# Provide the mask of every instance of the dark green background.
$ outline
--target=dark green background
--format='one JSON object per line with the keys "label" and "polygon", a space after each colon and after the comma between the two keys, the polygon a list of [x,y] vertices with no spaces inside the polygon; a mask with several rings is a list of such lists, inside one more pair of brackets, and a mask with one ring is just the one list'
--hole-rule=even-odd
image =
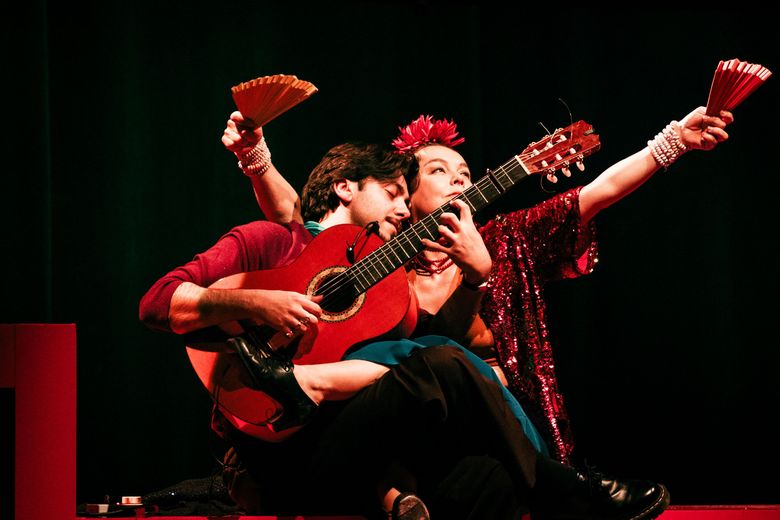
{"label": "dark green background", "polygon": [[[149,331],[137,319],[138,299],[159,276],[206,248],[232,226],[260,217],[249,186],[219,139],[233,105],[229,86],[266,74],[288,73],[313,82],[321,91],[265,128],[275,162],[298,189],[326,149],[351,138],[388,143],[397,128],[423,112],[455,119],[468,142],[461,148],[476,173],[501,163],[544,134],[539,121],[551,128],[568,124],[567,102],[574,118],[592,122],[601,136],[602,149],[587,162],[587,170],[555,187],[560,190],[586,182],[609,165],[638,149],[667,123],[706,101],[714,68],[721,59],[740,58],[778,70],[777,29],[767,12],[731,9],[608,10],[589,6],[532,11],[482,4],[430,2],[305,4],[258,2],[191,3],[45,2],[38,0],[3,14],[4,90],[2,260],[6,277],[0,322],[76,322],[78,329],[78,501],[97,501],[105,494],[144,494],[186,479],[208,476],[216,469],[208,423],[209,399],[189,367],[180,338]],[[550,312],[560,384],[567,398],[580,455],[605,470],[664,481],[676,503],[777,503],[778,448],[777,319],[777,78],[773,78],[736,110],[731,141],[710,154],[692,153],[597,218],[602,259],[594,275],[549,286]],[[503,200],[493,211],[524,207],[547,196],[533,178]]]}

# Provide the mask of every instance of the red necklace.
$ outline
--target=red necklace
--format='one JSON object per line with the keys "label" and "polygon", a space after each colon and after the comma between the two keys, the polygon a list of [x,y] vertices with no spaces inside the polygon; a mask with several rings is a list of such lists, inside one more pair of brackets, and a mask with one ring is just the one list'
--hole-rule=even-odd
{"label": "red necklace", "polygon": [[425,276],[429,276],[441,273],[452,265],[453,261],[450,256],[446,256],[440,259],[434,260],[428,260],[423,254],[419,254],[412,258],[410,263],[418,275]]}

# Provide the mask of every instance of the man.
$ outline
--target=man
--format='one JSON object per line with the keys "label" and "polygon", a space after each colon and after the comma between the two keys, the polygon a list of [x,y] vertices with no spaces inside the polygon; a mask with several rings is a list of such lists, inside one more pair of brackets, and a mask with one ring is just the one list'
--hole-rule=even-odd
{"label": "man", "polygon": [[[340,389],[349,401],[325,400],[310,417],[305,417],[306,426],[279,443],[266,442],[217,408],[215,412],[214,429],[231,444],[226,474],[231,495],[250,512],[270,512],[278,514],[371,512],[377,508],[371,491],[388,476],[391,465],[401,465],[413,479],[412,485],[441,518],[517,518],[526,508],[550,518],[650,518],[658,515],[669,499],[663,486],[582,474],[538,454],[505,404],[496,385],[485,380],[456,348],[432,347],[416,353],[390,370],[377,364],[374,372],[365,372],[373,384],[354,383],[355,389]],[[312,239],[306,228],[293,222],[285,226],[264,222],[254,222],[231,230],[208,250],[158,280],[141,300],[140,317],[150,327],[184,334],[221,335],[215,326],[229,321],[254,320],[290,336],[315,325],[322,311],[315,298],[293,292],[256,289],[217,289],[208,287],[221,278],[233,274],[290,264]],[[364,226],[377,221],[376,230],[385,239],[394,236],[408,215],[408,192],[403,176],[407,163],[403,157],[387,153],[375,146],[346,144],[331,149],[312,173],[303,196],[325,204],[320,228],[346,223]],[[301,405],[296,413],[309,414],[317,397],[303,394],[291,371],[268,373],[268,359],[258,359],[257,352],[239,350],[258,387]],[[306,377],[307,365],[295,365],[296,378]],[[278,425],[285,413],[271,423],[280,431],[292,430]],[[387,486],[400,486],[400,481],[391,479],[379,494],[383,496]],[[396,507],[392,515],[400,518],[404,512]],[[278,359],[271,357],[271,365],[279,365]]]}
{"label": "man", "polygon": [[[292,262],[312,240],[312,234],[297,222],[282,226],[262,220],[234,228],[208,250],[198,255],[189,263],[173,270],[155,283],[144,296],[140,305],[140,319],[152,328],[183,334],[198,340],[228,338],[216,325],[237,320],[252,320],[291,335],[315,326],[321,311],[316,299],[296,292],[246,289],[229,290],[209,288],[212,283],[227,275],[282,266]],[[408,194],[404,178],[408,162],[374,145],[345,144],[331,148],[312,173],[309,185],[323,205],[322,228],[347,223],[363,226],[378,221],[377,233],[385,240],[397,234],[402,221],[408,218]],[[243,424],[218,409],[215,428],[233,444],[253,445],[249,437],[264,438],[263,428]],[[284,404],[297,399],[274,425],[283,432],[288,430],[279,426],[281,421],[299,423],[308,420],[315,404],[292,382],[294,396],[271,394]],[[307,430],[282,448],[267,450],[280,457],[280,464],[288,465],[284,460],[288,452],[299,451],[292,447],[307,444],[310,435]],[[269,493],[275,486],[267,485],[258,492],[263,498],[262,508],[271,509],[286,502],[276,493]],[[270,382],[282,386],[282,394],[290,388],[291,383],[282,377]],[[306,377],[306,365],[295,369],[296,377]],[[372,381],[387,370],[377,365],[376,375],[368,375]],[[348,393],[344,397],[367,385],[367,380]],[[357,385],[351,377],[344,386]],[[314,424],[308,431],[316,431],[318,426]],[[320,415],[327,417],[327,409]],[[250,358],[252,352],[243,352]],[[286,377],[293,378],[291,370]]]}
{"label": "man", "polygon": [[[254,321],[280,331],[289,337],[315,326],[322,311],[317,298],[290,291],[242,289],[233,290],[215,289],[208,286],[227,275],[282,266],[291,263],[312,240],[310,230],[295,222],[283,226],[264,221],[257,221],[233,229],[207,251],[196,256],[194,260],[163,277],[147,293],[141,301],[141,320],[154,328],[184,334],[197,332],[199,338],[226,338],[215,326],[237,320]],[[408,195],[404,178],[409,162],[387,152],[376,145],[360,145],[347,143],[331,148],[312,172],[306,188],[320,207],[321,218],[313,232],[340,224],[354,224],[363,227],[376,221],[376,233],[385,241],[397,233],[403,220],[409,218]],[[371,383],[387,370],[382,366],[359,360],[331,365],[317,365],[314,371],[304,364],[293,368],[289,361],[277,356],[262,363],[250,358],[260,353],[250,351],[245,342],[235,343],[256,385],[285,405],[284,413],[274,421],[276,433],[264,437],[262,429],[252,429],[252,434],[269,440],[277,438],[277,432],[303,423],[323,399],[344,399]],[[309,372],[316,372],[316,380],[328,379],[327,389],[319,389],[309,376]],[[306,387],[308,394],[304,394],[295,378]]]}

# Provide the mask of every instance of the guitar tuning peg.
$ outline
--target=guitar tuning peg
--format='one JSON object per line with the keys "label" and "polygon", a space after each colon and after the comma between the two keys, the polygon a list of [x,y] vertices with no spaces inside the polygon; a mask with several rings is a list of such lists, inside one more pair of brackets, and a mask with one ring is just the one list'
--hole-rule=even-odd
{"label": "guitar tuning peg", "polygon": [[556,154],[555,157],[557,161],[558,159],[558,161],[562,160],[562,156],[560,154]]}
{"label": "guitar tuning peg", "polygon": [[552,142],[550,141],[548,141],[545,146],[544,149],[548,149],[553,147],[554,146]]}
{"label": "guitar tuning peg", "polygon": [[540,154],[541,152],[539,150],[535,149],[533,149],[531,153],[532,156],[535,156]]}
{"label": "guitar tuning peg", "polygon": [[569,153],[573,155],[575,155],[577,152],[574,147],[573,147],[569,149]]}
{"label": "guitar tuning peg", "polygon": [[564,167],[562,168],[561,169],[562,173],[567,177],[571,177],[571,173],[568,167]]}
{"label": "guitar tuning peg", "polygon": [[575,163],[577,168],[581,171],[584,171],[585,167],[584,162],[582,161],[578,161]]}
{"label": "guitar tuning peg", "polygon": [[546,167],[548,166],[548,162],[546,160],[542,160],[540,164],[541,164],[542,167]]}
{"label": "guitar tuning peg", "polygon": [[554,173],[550,173],[546,175],[546,176],[549,181],[553,183],[557,183],[559,181]]}

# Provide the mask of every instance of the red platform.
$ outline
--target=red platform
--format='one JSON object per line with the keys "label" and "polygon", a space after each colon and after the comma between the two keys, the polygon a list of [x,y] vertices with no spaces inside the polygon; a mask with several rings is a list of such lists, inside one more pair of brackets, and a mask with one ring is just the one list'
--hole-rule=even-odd
{"label": "red platform", "polygon": [[658,518],[662,520],[780,520],[780,505],[744,505],[722,506],[709,505],[711,506],[672,506]]}
{"label": "red platform", "polygon": [[0,387],[14,389],[15,422],[14,507],[16,520],[60,520],[74,517],[76,490],[76,328],[74,324],[2,324],[0,328]]}

